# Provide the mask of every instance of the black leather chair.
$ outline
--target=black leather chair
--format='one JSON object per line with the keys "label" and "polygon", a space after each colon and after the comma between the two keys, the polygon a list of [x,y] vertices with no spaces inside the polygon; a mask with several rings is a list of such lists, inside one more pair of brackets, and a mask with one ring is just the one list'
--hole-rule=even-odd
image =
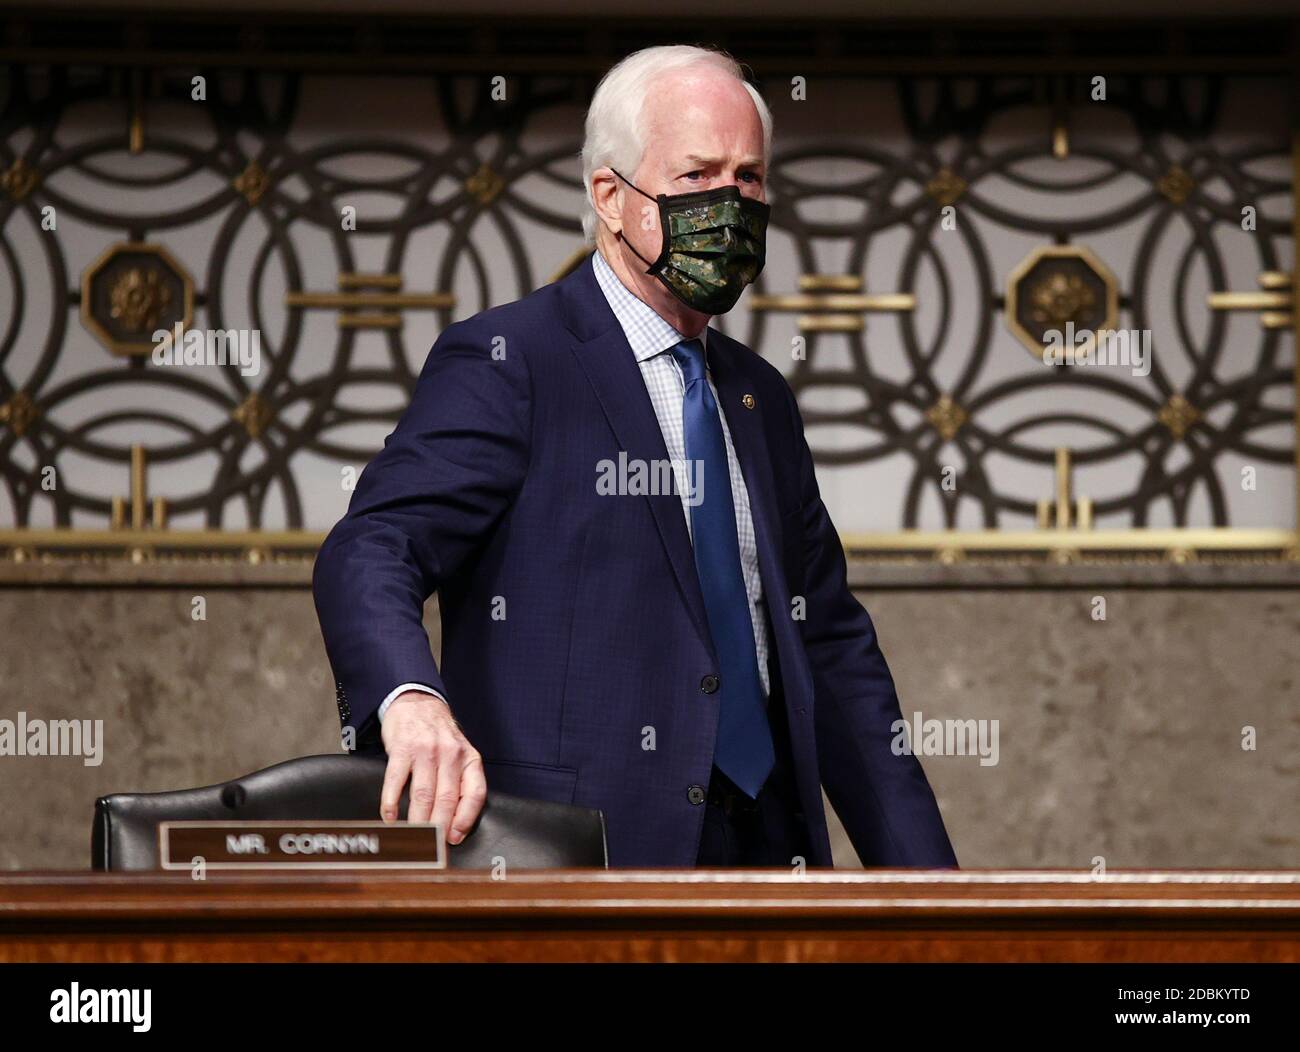
{"label": "black leather chair", "polygon": [[[160,821],[203,820],[377,820],[386,759],[381,753],[303,756],[222,784],[167,792],[111,795],[97,799],[92,837],[92,867],[97,870],[134,871],[159,869],[157,826]],[[598,810],[498,793],[489,788],[487,800],[473,831],[459,845],[448,845],[448,867],[466,869],[491,868],[498,857],[505,859],[506,870],[581,867],[608,868],[604,815]],[[408,798],[404,792],[399,814],[406,818]]]}

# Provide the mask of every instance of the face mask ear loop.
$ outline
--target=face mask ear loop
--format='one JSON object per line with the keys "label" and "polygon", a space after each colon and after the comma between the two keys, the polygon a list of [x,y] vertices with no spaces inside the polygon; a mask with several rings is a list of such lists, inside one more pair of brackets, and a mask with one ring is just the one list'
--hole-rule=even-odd
{"label": "face mask ear loop", "polygon": [[[655,265],[646,259],[640,254],[626,237],[620,231],[619,236],[623,242],[641,262],[645,263],[648,269],[645,273],[649,275],[655,274]],[[610,170],[623,181],[643,196],[652,201],[658,200],[646,194],[624,177],[616,170],[611,167]]]}
{"label": "face mask ear loop", "polygon": [[632,183],[624,177],[616,170],[611,167],[610,170],[623,181],[643,196],[647,197],[647,200],[656,201],[657,199],[641,191],[636,185]]}

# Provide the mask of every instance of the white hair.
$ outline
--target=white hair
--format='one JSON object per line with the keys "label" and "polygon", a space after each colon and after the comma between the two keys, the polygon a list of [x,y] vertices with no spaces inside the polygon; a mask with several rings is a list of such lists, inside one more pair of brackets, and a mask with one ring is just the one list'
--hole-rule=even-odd
{"label": "white hair", "polygon": [[626,57],[608,71],[597,86],[586,116],[584,142],[581,156],[586,200],[582,219],[584,234],[589,242],[595,239],[598,221],[593,202],[592,174],[599,167],[611,167],[632,178],[644,154],[645,144],[643,110],[651,81],[664,73],[699,65],[711,65],[729,73],[742,83],[754,101],[763,129],[763,155],[765,165],[771,156],[772,114],[758,91],[745,78],[740,64],[725,52],[689,45],[669,45],[642,49]]}

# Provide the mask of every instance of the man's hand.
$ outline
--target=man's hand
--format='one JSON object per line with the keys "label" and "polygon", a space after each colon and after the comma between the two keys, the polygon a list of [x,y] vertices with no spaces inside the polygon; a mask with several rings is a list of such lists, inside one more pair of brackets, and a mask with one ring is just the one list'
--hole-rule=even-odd
{"label": "man's hand", "polygon": [[408,813],[409,822],[439,822],[447,832],[448,844],[459,844],[474,825],[486,798],[486,782],[480,754],[467,741],[446,704],[437,697],[418,691],[408,691],[395,698],[386,710],[380,729],[388,757],[380,804],[381,818],[388,823],[397,820],[401,793],[409,777],[411,784]]}

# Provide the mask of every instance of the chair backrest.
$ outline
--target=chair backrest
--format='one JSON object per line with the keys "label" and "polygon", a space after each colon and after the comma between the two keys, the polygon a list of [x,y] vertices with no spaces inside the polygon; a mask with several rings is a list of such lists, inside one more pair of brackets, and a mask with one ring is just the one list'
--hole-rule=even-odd
{"label": "chair backrest", "polygon": [[[172,820],[377,820],[386,759],[382,754],[338,754],[296,758],[224,783],[192,789],[152,793],[116,794],[97,799],[92,837],[92,867],[97,870],[132,871],[159,869],[157,823]],[[608,866],[603,813],[565,803],[527,799],[490,790],[475,829],[459,845],[448,845],[448,867],[466,869],[491,868],[500,857],[508,870]],[[404,791],[399,817],[406,818],[408,798]]]}

